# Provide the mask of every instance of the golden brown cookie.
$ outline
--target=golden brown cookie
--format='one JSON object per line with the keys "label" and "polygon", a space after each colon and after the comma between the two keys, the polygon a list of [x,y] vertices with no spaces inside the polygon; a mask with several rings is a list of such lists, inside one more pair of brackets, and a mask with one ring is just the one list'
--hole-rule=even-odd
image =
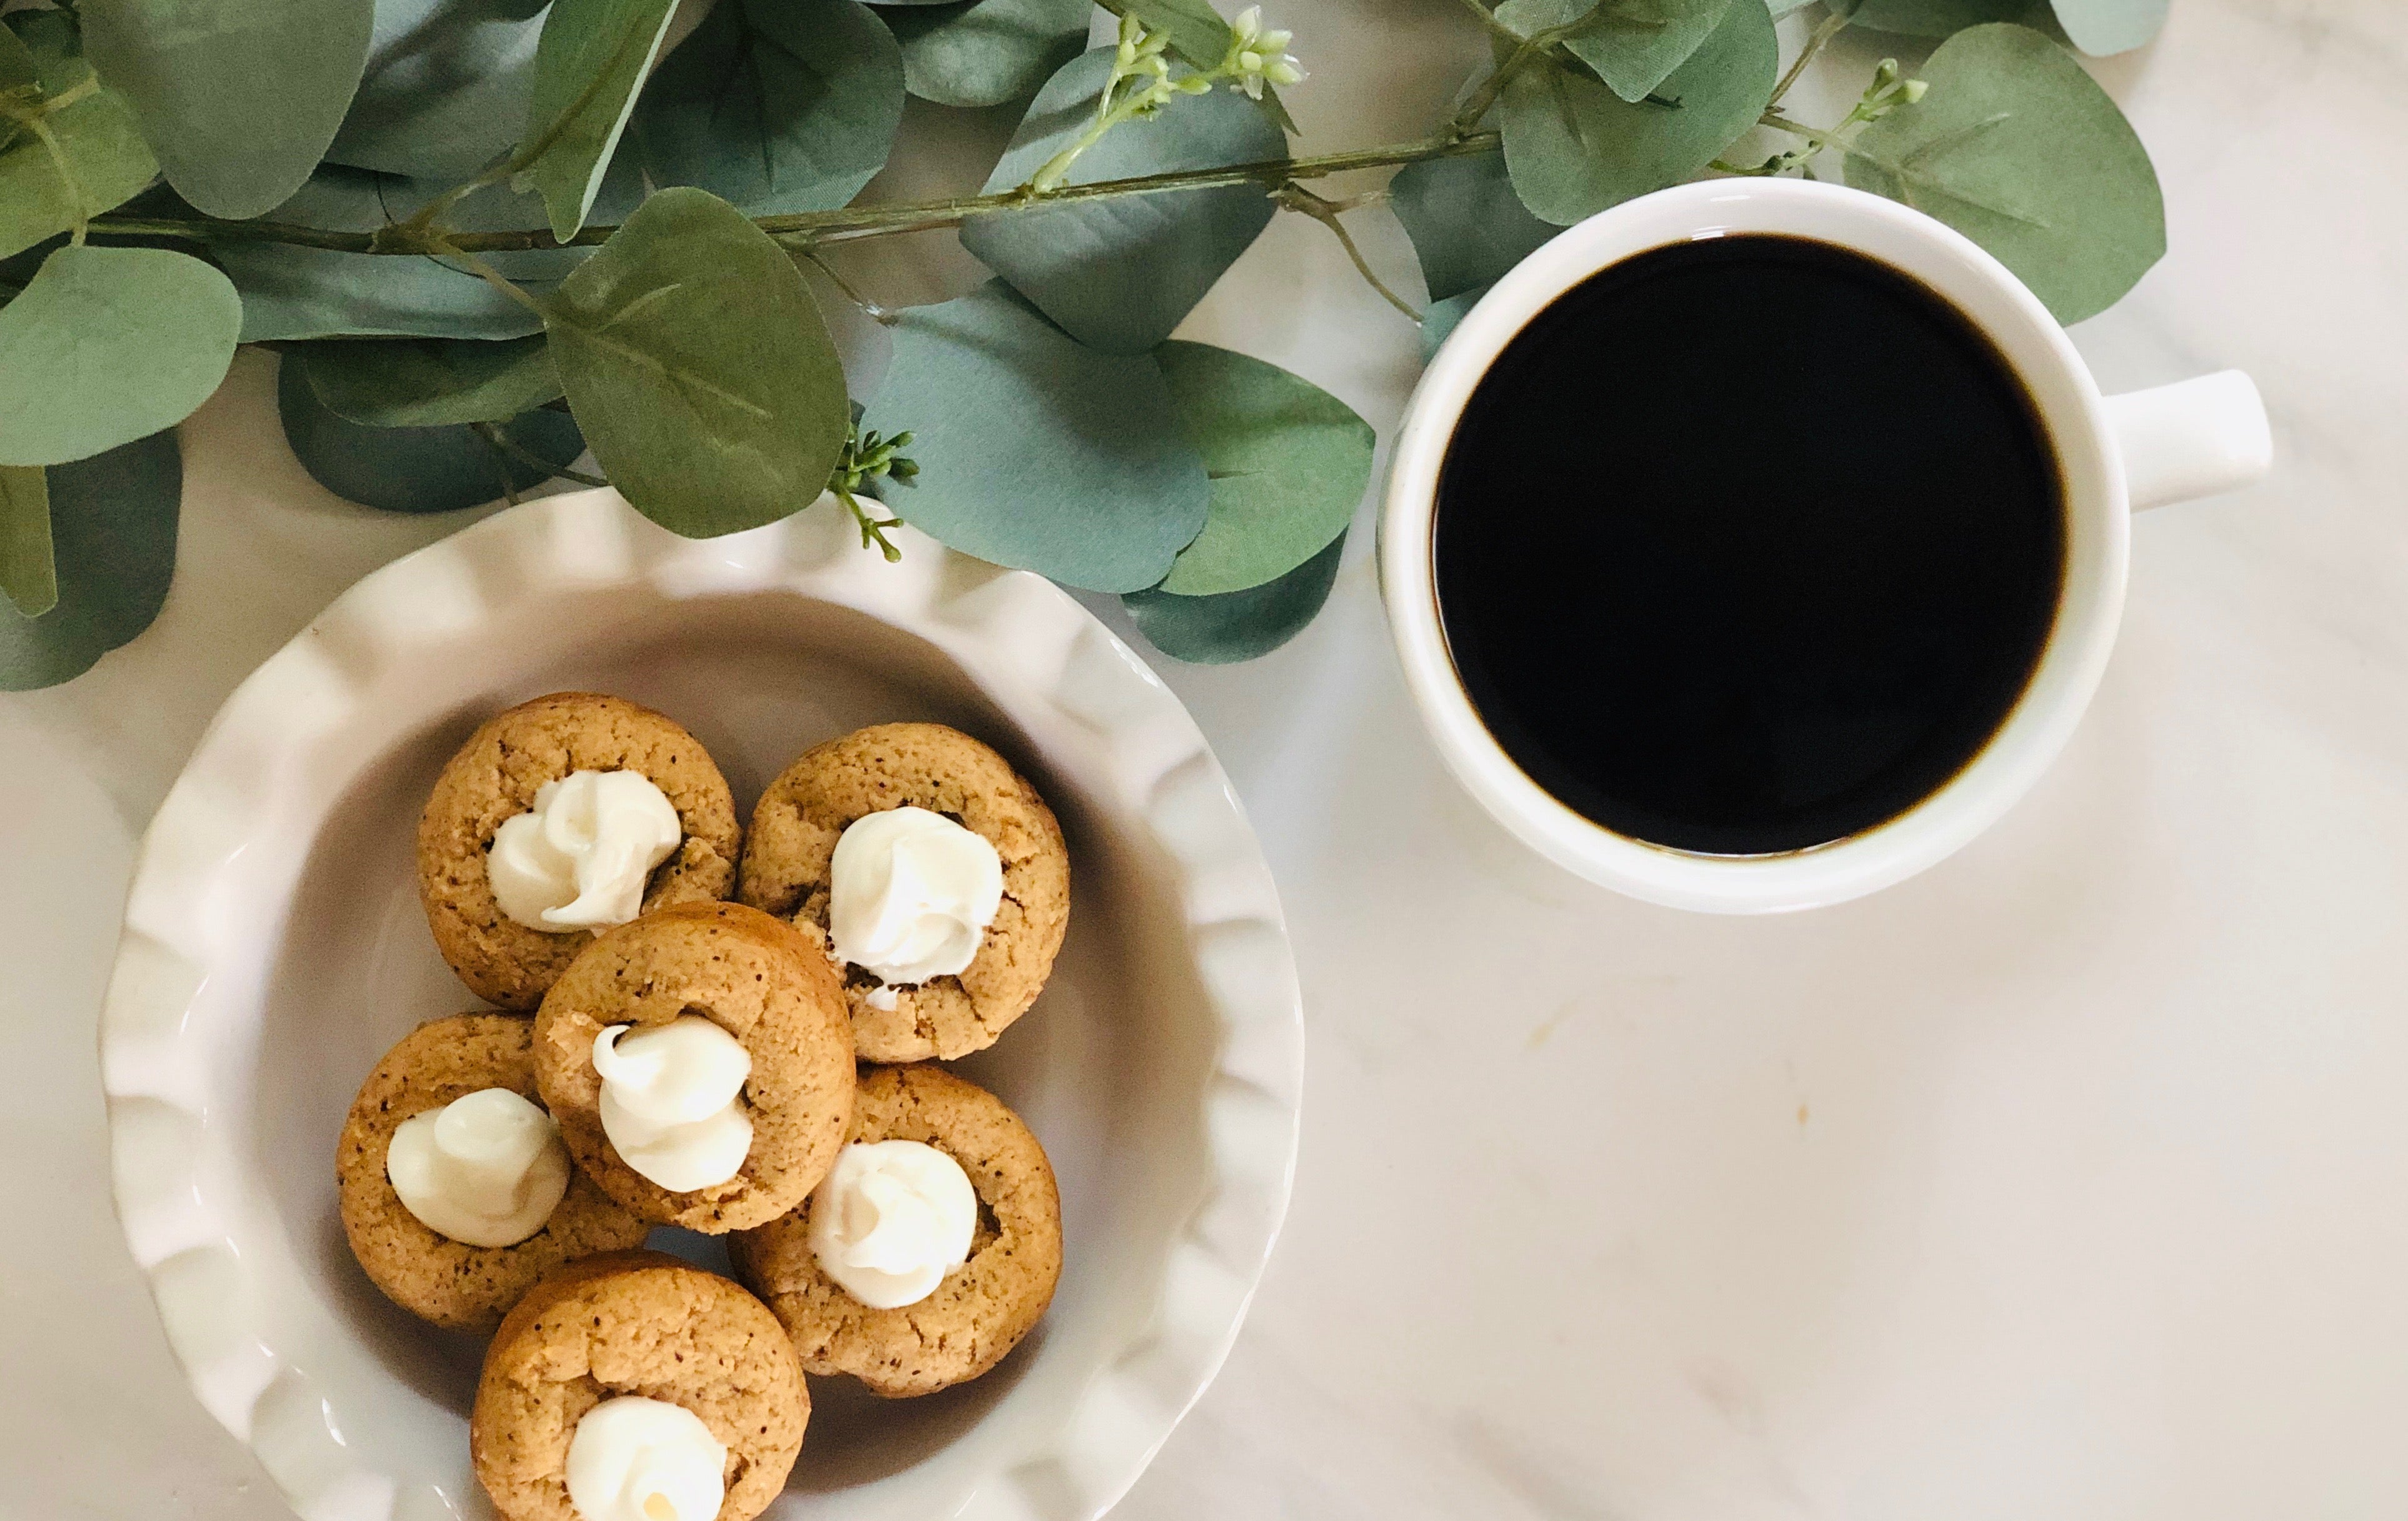
{"label": "golden brown cookie", "polygon": [[727,1449],[724,1500],[715,1521],[749,1521],[781,1492],[802,1442],[810,1406],[794,1349],[772,1315],[739,1285],[661,1254],[637,1251],[595,1257],[569,1266],[533,1287],[503,1323],[487,1350],[469,1423],[474,1471],[503,1521],[582,1521],[569,1500],[565,1476],[567,1450],[580,1417],[605,1399],[631,1394],[675,1403],[692,1412]]}
{"label": "golden brown cookie", "polygon": [[[823,1177],[850,1127],[854,1064],[840,984],[827,959],[793,926],[741,904],[710,902],[666,908],[601,934],[552,985],[534,1021],[537,1084],[559,1124],[572,1156],[609,1195],[647,1219],[715,1234],[760,1224],[794,1208]],[[592,1063],[595,1040],[609,1025],[664,1026],[687,1012],[710,1018],[743,1044],[752,1062],[741,1094],[754,1130],[740,1171],[724,1184],[672,1193],[632,1169],[610,1144],[599,1119],[600,1081]]]}
{"label": "golden brown cookie", "polygon": [[787,768],[767,789],[754,811],[738,892],[738,900],[795,922],[825,948],[828,937],[831,856],[844,828],[867,814],[908,805],[946,815],[995,845],[1003,862],[1004,899],[971,964],[960,973],[895,991],[891,1009],[872,1003],[878,980],[858,969],[847,969],[846,991],[857,1053],[865,1061],[896,1062],[956,1058],[988,1046],[1034,1002],[1050,973],[1068,923],[1070,864],[1063,836],[1053,811],[998,753],[974,739],[940,725],[911,723],[872,726],[814,747]]}
{"label": "golden brown cookie", "polygon": [[532,809],[539,788],[580,769],[639,771],[659,787],[678,813],[685,836],[678,850],[651,873],[642,903],[646,913],[672,904],[724,898],[734,885],[739,838],[732,795],[719,768],[693,736],[667,717],[613,696],[571,692],[542,696],[486,721],[445,767],[422,814],[417,843],[421,895],[435,940],[444,958],[475,994],[505,1008],[529,1011],[594,936],[590,930],[540,931],[508,918],[495,901],[487,878],[486,854],[504,821]]}
{"label": "golden brown cookie", "polygon": [[400,1200],[386,1174],[386,1153],[394,1132],[405,1120],[481,1089],[501,1087],[536,1100],[530,1023],[524,1016],[476,1012],[423,1024],[386,1054],[360,1089],[341,1132],[337,1159],[339,1212],[351,1251],[369,1278],[389,1299],[421,1317],[446,1327],[488,1331],[541,1276],[576,1258],[639,1246],[650,1227],[578,1172],[541,1230],[513,1246],[478,1247],[452,1241],[420,1222]]}
{"label": "golden brown cookie", "polygon": [[865,1069],[856,1100],[853,1141],[915,1141],[944,1151],[962,1166],[980,1199],[980,1221],[968,1262],[949,1274],[928,1299],[896,1309],[874,1310],[851,1297],[822,1270],[809,1241],[810,1201],[767,1226],[737,1234],[729,1244],[739,1276],[762,1297],[788,1330],[809,1374],[850,1374],[888,1399],[926,1394],[980,1376],[996,1364],[1038,1323],[1051,1301],[1062,1267],[1059,1194],[1045,1152],[1020,1117],[993,1095],[932,1065]]}

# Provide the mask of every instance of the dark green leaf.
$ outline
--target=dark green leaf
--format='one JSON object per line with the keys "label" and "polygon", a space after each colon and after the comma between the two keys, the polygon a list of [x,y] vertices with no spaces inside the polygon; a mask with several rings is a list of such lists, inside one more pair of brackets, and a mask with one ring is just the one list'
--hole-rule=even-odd
{"label": "dark green leaf", "polygon": [[[13,26],[0,26],[0,93],[18,92],[28,86],[39,86],[40,71],[33,54]],[[0,142],[15,128],[13,122],[0,119]]]}
{"label": "dark green leaf", "polygon": [[157,249],[61,247],[49,256],[23,293],[0,310],[0,374],[9,379],[0,396],[0,465],[46,465],[84,458],[173,425],[209,397],[231,362],[240,320],[240,302],[225,276],[192,256]]}
{"label": "dark green leaf", "polygon": [[1211,345],[1171,340],[1155,351],[1185,433],[1205,463],[1211,483],[1210,510],[1202,530],[1181,552],[1160,590],[1187,597],[1241,591],[1279,578],[1319,552],[1346,528],[1369,482],[1376,438],[1370,425],[1343,403],[1280,366]]}
{"label": "dark green leaf", "polygon": [[[87,219],[116,208],[148,185],[159,168],[123,96],[106,88],[46,114],[45,122],[74,174],[78,194],[73,200],[49,151],[36,134],[0,120],[0,259],[10,256],[74,226],[77,201]],[[60,95],[88,80],[92,71],[75,53],[74,23],[61,12],[20,12],[0,31],[12,55],[11,73],[29,76],[18,83],[36,83],[45,98]],[[15,29],[22,19],[53,21],[47,25],[25,24],[23,41]]]}
{"label": "dark green leaf", "polygon": [[2171,0],[2052,0],[2056,18],[2074,45],[2087,54],[2101,55],[2119,53],[2146,45],[2162,29]]}
{"label": "dark green leaf", "polygon": [[1259,658],[1287,642],[1311,623],[1326,601],[1336,577],[1345,542],[1342,535],[1283,578],[1246,590],[1208,596],[1183,596],[1157,590],[1127,595],[1123,601],[1143,636],[1159,649],[1177,659],[1197,664],[1229,664]]}
{"label": "dark green leaf", "polygon": [[46,473],[52,528],[58,601],[48,612],[31,618],[0,605],[0,690],[26,690],[64,682],[90,667],[102,654],[125,643],[151,623],[165,599],[173,572],[180,491],[180,461],[173,432],[162,432],[89,459],[50,466]]}
{"label": "dark green leaf", "polygon": [[[441,512],[480,505],[540,483],[550,473],[518,458],[469,425],[385,427],[362,425],[337,415],[321,403],[302,367],[288,354],[279,380],[279,407],[288,443],[309,475],[334,495],[367,507],[406,513]],[[512,445],[552,466],[569,466],[585,446],[574,421],[563,412],[541,409],[497,425],[497,432]]]}
{"label": "dark green leaf", "polygon": [[545,0],[380,0],[374,35],[360,88],[327,153],[329,162],[394,174],[454,181],[466,179],[512,150],[526,119]]}
{"label": "dark green leaf", "polygon": [[1514,194],[1501,152],[1431,160],[1406,165],[1390,182],[1391,204],[1415,248],[1430,299],[1440,301],[1494,281],[1561,229],[1532,216]]}
{"label": "dark green leaf", "polygon": [[0,466],[0,586],[18,614],[30,620],[50,610],[59,600],[45,467]]}
{"label": "dark green leaf", "polygon": [[429,427],[442,424],[505,421],[562,396],[563,389],[542,334],[504,341],[441,339],[334,339],[308,344],[289,352],[284,362],[288,368],[305,373],[318,399],[341,418],[375,427]]}
{"label": "dark green leaf", "polygon": [[1421,338],[1425,363],[1435,357],[1439,349],[1459,323],[1487,292],[1490,287],[1484,285],[1430,304],[1421,318]]}
{"label": "dark green leaf", "polygon": [[652,195],[595,256],[563,282],[547,316],[553,355],[573,409],[610,481],[646,515],[687,538],[712,537],[769,524],[810,505],[823,493],[851,421],[841,368],[824,323],[802,277],[778,245],[726,203],[702,191],[678,187]]}
{"label": "dark green leaf", "polygon": [[1120,593],[1157,584],[1205,523],[1211,489],[1202,462],[1183,439],[1172,397],[1154,358],[1102,354],[1075,343],[1001,284],[993,281],[970,296],[906,311],[895,328],[893,362],[864,419],[882,432],[912,431],[909,453],[921,467],[916,484],[882,492],[896,514],[959,551],[1086,589]]}
{"label": "dark green leaf", "polygon": [[565,241],[582,226],[676,7],[676,0],[553,0],[540,36],[522,151],[542,148],[529,173],[543,200],[555,238]]}
{"label": "dark green leaf", "polygon": [[1701,46],[1724,18],[1733,0],[1506,0],[1495,9],[1495,18],[1524,36],[1576,23],[1579,27],[1562,39],[1568,50],[1592,67],[1613,93],[1626,102],[1640,102]]}
{"label": "dark green leaf", "polygon": [[2157,181],[2146,151],[2114,103],[2070,55],[2045,36],[2020,26],[1999,24],[1968,29],[1944,43],[1917,72],[1930,86],[1926,99],[1873,123],[1859,136],[1845,160],[1848,183],[1904,202],[1954,226],[1993,253],[2035,292],[2061,322],[2072,323],[2105,309],[2128,290],[2165,251],[2164,212]]}
{"label": "dark green leaf", "polygon": [[213,216],[252,219],[293,194],[322,157],[347,111],[362,75],[373,27],[373,0],[315,0],[304,9],[278,0],[85,0],[78,8],[91,61],[109,86],[129,99],[168,181],[197,208]]}
{"label": "dark green leaf", "polygon": [[887,6],[880,13],[902,47],[907,87],[911,94],[940,104],[960,107],[987,107],[1028,98],[1058,69],[1080,54],[1088,36],[1090,0],[960,0],[954,4]]}
{"label": "dark green leaf", "polygon": [[1853,24],[1865,29],[1940,39],[1974,25],[2001,21],[2029,22],[2044,20],[2048,14],[2047,0],[1829,0],[1832,8],[1851,17]]}
{"label": "dark green leaf", "polygon": [[[1260,233],[1273,212],[1262,186],[1240,185],[987,214],[970,219],[960,232],[963,244],[1082,342],[1109,352],[1139,354],[1160,343]],[[1285,139],[1242,95],[1219,90],[1206,95],[1174,98],[1156,117],[1124,122],[1077,160],[1067,182],[1073,184],[1283,158]],[[993,194],[1020,186],[1085,129],[1112,65],[1112,49],[1096,49],[1065,67],[1040,91],[985,188]]]}
{"label": "dark green leaf", "polygon": [[843,207],[884,165],[901,114],[905,91],[901,50],[883,23],[855,0],[720,0],[698,29],[664,60],[643,91],[621,159],[639,165],[653,185],[698,185],[755,216]]}
{"label": "dark green leaf", "polygon": [[1531,213],[1564,226],[1613,205],[1683,180],[1699,170],[1755,124],[1775,80],[1779,54],[1772,20],[1761,5],[1732,5],[1710,36],[1656,92],[1679,106],[1627,102],[1592,79],[1543,60],[1523,68],[1509,81],[1500,103],[1507,165],[1514,188]]}

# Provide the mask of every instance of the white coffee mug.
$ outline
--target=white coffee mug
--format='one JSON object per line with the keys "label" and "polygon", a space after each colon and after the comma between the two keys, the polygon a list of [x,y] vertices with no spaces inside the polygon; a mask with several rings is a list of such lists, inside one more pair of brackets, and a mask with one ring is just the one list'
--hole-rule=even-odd
{"label": "white coffee mug", "polygon": [[[1394,450],[1378,548],[1383,595],[1410,692],[1435,743],[1455,776],[1502,824],[1534,850],[1586,879],[1665,906],[1721,912],[1770,912],[1839,903],[1895,883],[1949,855],[2001,816],[2060,752],[2098,686],[2117,628],[2126,588],[2130,511],[2231,489],[2260,478],[2272,462],[2264,408],[2249,378],[2233,370],[2118,397],[2103,397],[2071,341],[2039,299],[1995,258],[1947,225],[1900,204],[1835,185],[1798,179],[1723,179],[1676,187],[1610,209],[1560,234],[1499,280],[1448,337],[1412,396]],[[1526,323],[1564,294],[1600,270],[1653,248],[1734,234],[1783,234],[1842,247],[1893,266],[1942,295],[1982,329],[2018,373],[2039,409],[2063,471],[2068,518],[2064,584],[2050,635],[2023,695],[1983,750],[1945,784],[1889,822],[1835,842],[1784,854],[1715,856],[1660,846],[1607,830],[1549,795],[1515,764],[1484,726],[1451,660],[1434,588],[1433,527],[1440,472],[1459,416],[1492,364]]]}

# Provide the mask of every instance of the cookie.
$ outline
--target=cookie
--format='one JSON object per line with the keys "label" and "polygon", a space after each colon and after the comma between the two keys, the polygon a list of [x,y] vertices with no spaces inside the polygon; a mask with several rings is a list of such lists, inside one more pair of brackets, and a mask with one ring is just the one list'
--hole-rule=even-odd
{"label": "cookie", "polygon": [[[552,985],[535,1018],[535,1078],[574,1159],[609,1195],[647,1219],[713,1234],[761,1224],[795,1207],[823,1177],[850,1128],[854,1064],[840,984],[825,956],[794,926],[737,903],[687,903],[655,911],[596,937]],[[704,1016],[736,1038],[752,1060],[738,1100],[753,1129],[738,1172],[725,1183],[678,1193],[665,1188],[630,1167],[609,1140],[599,1112],[602,1086],[592,1055],[595,1040],[608,1026],[663,1026],[686,1014]]]}
{"label": "cookie", "polygon": [[491,1330],[538,1279],[570,1260],[640,1245],[649,1227],[582,1175],[572,1173],[566,1192],[539,1232],[512,1245],[484,1248],[456,1241],[425,1226],[403,1204],[387,1174],[387,1153],[394,1132],[405,1121],[476,1091],[497,1087],[536,1098],[530,1024],[524,1016],[476,1012],[423,1024],[388,1052],[360,1089],[341,1131],[337,1158],[339,1215],[351,1251],[371,1282],[393,1301],[431,1323],[458,1329]]}
{"label": "cookie", "polygon": [[824,948],[829,944],[831,857],[845,828],[867,814],[909,805],[944,815],[986,839],[1002,857],[1003,901],[965,970],[911,986],[886,989],[861,969],[848,969],[846,993],[857,1055],[878,1063],[956,1058],[990,1045],[1037,998],[1052,969],[1068,924],[1069,879],[1068,853],[1055,817],[1034,790],[999,754],[975,739],[940,725],[911,723],[875,725],[814,747],[786,768],[765,792],[753,814],[737,894],[738,900],[796,923]]}
{"label": "cookie", "polygon": [[665,794],[685,832],[676,850],[649,875],[642,910],[727,897],[735,880],[740,839],[732,795],[717,766],[690,733],[660,714],[615,696],[571,692],[542,696],[506,710],[483,724],[445,767],[421,817],[417,848],[422,899],[438,951],[473,993],[507,1009],[530,1010],[595,935],[588,929],[544,932],[506,916],[489,882],[486,856],[505,821],[532,810],[540,788],[580,770],[640,772]]}
{"label": "cookie", "polygon": [[823,1270],[810,1243],[811,1201],[767,1226],[737,1234],[729,1245],[739,1276],[760,1295],[790,1333],[808,1374],[849,1374],[888,1399],[926,1394],[978,1377],[996,1365],[1037,1323],[1052,1300],[1062,1265],[1060,1206],[1054,1172],[1039,1143],[1020,1118],[995,1096],[932,1065],[865,1069],[856,1100],[853,1141],[915,1141],[947,1153],[965,1169],[980,1201],[980,1220],[967,1263],[947,1275],[928,1298],[898,1309],[871,1309],[846,1293]]}
{"label": "cookie", "polygon": [[584,1521],[570,1501],[566,1477],[569,1448],[580,1418],[605,1400],[631,1394],[689,1410],[726,1449],[724,1498],[715,1521],[749,1521],[781,1492],[802,1443],[810,1406],[794,1348],[768,1310],[737,1284],[657,1252],[635,1252],[588,1258],[535,1284],[503,1323],[487,1350],[470,1417],[472,1466],[502,1521]]}

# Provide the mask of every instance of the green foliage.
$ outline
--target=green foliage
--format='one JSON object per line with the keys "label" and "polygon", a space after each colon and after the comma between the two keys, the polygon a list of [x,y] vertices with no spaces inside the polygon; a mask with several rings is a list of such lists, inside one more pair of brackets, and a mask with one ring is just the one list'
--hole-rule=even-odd
{"label": "green foliage", "polygon": [[541,30],[521,154],[532,160],[530,174],[547,209],[553,237],[565,241],[582,226],[676,8],[676,0],[554,0]]}
{"label": "green foliage", "polygon": [[1120,0],[1104,7],[1142,22],[1149,30],[1167,34],[1171,50],[1194,67],[1207,69],[1220,63],[1228,46],[1229,25],[1206,0]]}
{"label": "green foliage", "polygon": [[50,610],[57,604],[58,595],[46,472],[45,467],[0,466],[0,589],[20,615],[30,620]]}
{"label": "green foliage", "polygon": [[2144,45],[2156,36],[2166,20],[2171,0],[2052,0],[2056,18],[2076,48],[2090,55],[2117,54]]}
{"label": "green foliage", "polygon": [[304,14],[283,0],[83,0],[78,7],[90,59],[107,83],[130,101],[167,180],[192,204],[214,217],[253,218],[292,195],[319,163],[337,131],[361,79],[373,29],[373,0],[314,0]]}
{"label": "green foliage", "polygon": [[1334,584],[1344,545],[1343,534],[1300,566],[1277,580],[1249,589],[1213,595],[1185,596],[1156,589],[1125,595],[1123,602],[1144,637],[1166,653],[1194,664],[1229,664],[1259,658],[1289,641],[1319,613]]}
{"label": "green foliage", "polygon": [[890,4],[881,7],[881,16],[900,43],[909,93],[939,104],[960,107],[988,107],[1028,98],[1057,70],[1080,54],[1086,42],[1092,7],[1088,0],[957,0],[950,4]]}
{"label": "green foliage", "polygon": [[1906,203],[1953,225],[1993,253],[2039,294],[2060,322],[2073,323],[2104,309],[2132,286],[2165,251],[2164,212],[2157,181],[2145,151],[2116,106],[2073,59],[2043,36],[2023,27],[1998,23],[1961,32],[1936,50],[1919,73],[1929,83],[1927,97],[1865,128],[1847,152],[1848,182]]}
{"label": "green foliage", "polygon": [[222,380],[231,360],[240,319],[239,300],[225,277],[195,258],[164,250],[63,246],[50,254],[24,291],[0,311],[0,372],[11,381],[0,394],[0,465],[38,466],[81,459],[175,424],[208,398]]}
{"label": "green foliage", "polygon": [[885,25],[855,0],[720,0],[697,30],[662,62],[644,90],[615,170],[639,170],[654,185],[696,185],[754,215],[843,207],[883,166],[900,120],[904,95],[903,53]]}
{"label": "green foliage", "polygon": [[[1242,185],[982,215],[966,222],[960,236],[965,246],[1081,342],[1112,354],[1141,354],[1160,343],[1268,224],[1273,209],[1261,186]],[[1282,158],[1287,150],[1280,132],[1241,95],[1219,91],[1175,101],[1156,116],[1125,123],[1079,157],[1067,179],[1069,185]],[[1085,131],[1111,69],[1113,50],[1096,49],[1061,69],[1039,93],[985,187],[992,194],[1022,184]]]}
{"label": "green foliage", "polygon": [[337,339],[307,344],[286,353],[286,368],[305,375],[317,399],[340,418],[379,428],[402,428],[506,421],[560,397],[564,390],[541,334],[506,341],[443,339]]}
{"label": "green foliage", "polygon": [[1429,297],[1437,303],[1494,281],[1561,229],[1531,215],[1515,194],[1500,152],[1474,156],[1434,159],[1405,166],[1390,180],[1390,200],[1416,251]]}
{"label": "green foliage", "polygon": [[38,616],[28,617],[12,607],[0,606],[0,690],[27,690],[65,682],[88,669],[102,654],[125,643],[151,624],[165,599],[173,572],[181,482],[179,455],[173,432],[162,432],[89,459],[50,466],[44,473],[50,513],[56,589],[55,605]]}
{"label": "green foliage", "polygon": [[882,427],[910,426],[919,473],[916,484],[882,493],[897,515],[959,551],[1089,590],[1125,593],[1159,583],[1205,523],[1212,491],[1203,463],[1182,436],[1178,409],[1159,366],[1151,355],[1114,356],[1082,348],[998,282],[970,295],[905,311],[895,328],[893,362],[867,413]]}
{"label": "green foliage", "polygon": [[376,26],[360,88],[326,155],[329,163],[452,182],[468,178],[514,147],[526,116],[545,0],[380,0]]}
{"label": "green foliage", "polygon": [[1625,102],[1638,102],[1654,91],[1706,41],[1729,10],[1733,0],[1506,0],[1495,9],[1497,19],[1523,36],[1562,29],[1563,45]]}
{"label": "green foliage", "polygon": [[1369,482],[1376,438],[1370,425],[1340,400],[1277,366],[1211,345],[1173,340],[1155,351],[1185,435],[1202,459],[1211,482],[1210,510],[1200,533],[1181,552],[1160,590],[1190,598],[1240,591],[1280,578],[1315,555],[1345,530]]}
{"label": "green foliage", "polygon": [[1870,30],[1941,39],[1972,26],[2006,20],[2028,23],[2044,21],[2048,14],[2048,0],[1826,0],[1833,10],[1850,17],[1853,25]]}
{"label": "green foliage", "polygon": [[302,365],[288,354],[279,380],[279,410],[288,443],[311,478],[337,495],[370,508],[407,513],[442,512],[480,505],[536,485],[582,453],[585,445],[575,422],[566,413],[540,409],[499,423],[370,427],[337,415],[322,402]]}
{"label": "green foliage", "polygon": [[1425,363],[1433,358],[1440,348],[1460,322],[1487,292],[1490,286],[1484,285],[1432,303],[1424,312],[1421,323],[1422,347]]}
{"label": "green foliage", "polygon": [[1656,94],[1679,104],[1628,103],[1597,81],[1544,60],[1519,70],[1508,83],[1499,100],[1505,158],[1513,187],[1532,214],[1561,226],[1694,175],[1754,124],[1775,81],[1779,52],[1770,14],[1759,5],[1733,5],[1705,41],[1659,85]]}
{"label": "green foliage", "polygon": [[701,190],[676,187],[651,196],[594,256],[564,281],[546,311],[552,353],[572,408],[609,479],[641,512],[688,538],[714,537],[774,522],[810,505],[822,494],[843,446],[851,421],[841,368],[824,323],[802,277],[778,245],[725,202]]}
{"label": "green foliage", "polygon": [[[92,69],[80,59],[74,21],[65,12],[18,12],[0,30],[0,85],[20,110],[36,111],[75,180],[73,195],[41,135],[30,124],[0,115],[0,258],[7,258],[73,227],[79,219],[106,213],[141,191],[159,170],[127,102],[114,91],[92,86]],[[50,102],[89,86],[92,92],[61,107]]]}

